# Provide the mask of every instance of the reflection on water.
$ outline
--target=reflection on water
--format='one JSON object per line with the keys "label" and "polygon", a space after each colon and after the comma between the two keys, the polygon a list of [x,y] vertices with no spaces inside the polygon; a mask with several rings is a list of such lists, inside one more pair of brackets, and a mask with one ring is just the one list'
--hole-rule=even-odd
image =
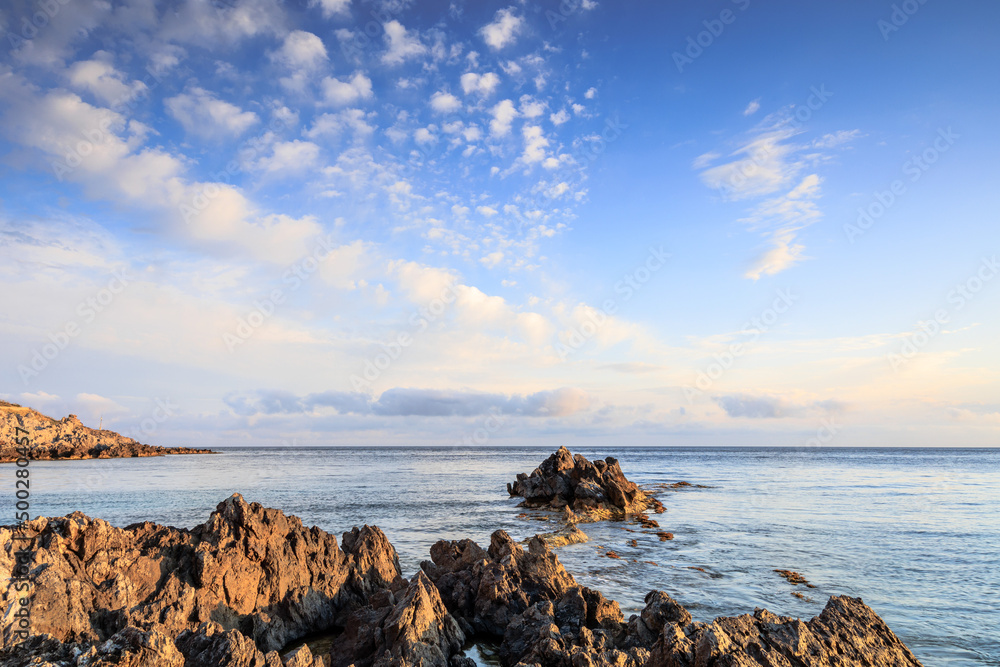
{"label": "reflection on water", "polygon": [[[663,492],[667,513],[655,517],[676,539],[662,543],[653,532],[622,523],[585,524],[590,542],[559,548],[560,558],[577,579],[619,601],[626,616],[639,610],[646,591],[658,587],[684,603],[698,620],[746,612],[763,605],[777,613],[808,618],[820,612],[830,594],[862,596],[927,665],[983,665],[1000,663],[1000,615],[995,604],[1000,595],[1000,450],[676,449],[620,449],[575,449],[590,458],[616,455],[627,475],[640,484],[686,481],[709,486]],[[518,539],[551,529],[547,523],[518,519],[517,500],[508,498],[505,485],[519,472],[531,472],[550,451],[535,449],[232,449],[210,456],[33,463],[33,509],[51,517],[79,510],[121,526],[147,520],[188,528],[204,521],[217,504],[237,490],[249,500],[278,508],[337,534],[364,523],[380,525],[397,549],[406,575],[413,575],[435,541],[469,537],[485,545],[491,532],[501,527]],[[793,587],[772,570],[800,571],[816,588]],[[613,548],[623,560],[601,556]],[[796,589],[812,602],[792,596]]]}

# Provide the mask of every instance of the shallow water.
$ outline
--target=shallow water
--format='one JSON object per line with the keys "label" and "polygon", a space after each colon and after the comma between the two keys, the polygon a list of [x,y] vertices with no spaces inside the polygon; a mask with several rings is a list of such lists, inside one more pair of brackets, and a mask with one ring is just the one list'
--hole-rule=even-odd
{"label": "shallow water", "polygon": [[[749,612],[759,605],[779,614],[809,618],[820,612],[830,594],[858,595],[878,612],[926,665],[1000,665],[1000,450],[924,449],[805,449],[605,448],[573,450],[590,458],[617,456],[627,476],[642,485],[686,480],[709,488],[683,488],[660,495],[668,511],[655,517],[676,539],[666,542],[632,524],[610,522],[584,525],[590,542],[558,548],[559,557],[576,579],[619,601],[626,616],[639,610],[646,591],[662,588],[683,603],[698,620]],[[218,503],[237,490],[248,500],[276,507],[337,534],[367,522],[382,528],[399,552],[405,575],[414,574],[436,540],[471,537],[485,546],[491,532],[501,527],[517,539],[551,530],[549,522],[518,519],[517,499],[509,499],[504,486],[519,472],[530,472],[552,451],[535,449],[362,449],[228,449],[217,455],[156,458],[32,463],[32,512],[56,517],[78,509],[121,526],[146,520],[187,528],[203,522]],[[774,572],[775,568],[800,571],[815,587],[792,586]],[[611,548],[624,558],[615,561],[600,555]],[[797,590],[812,601],[791,596]]]}

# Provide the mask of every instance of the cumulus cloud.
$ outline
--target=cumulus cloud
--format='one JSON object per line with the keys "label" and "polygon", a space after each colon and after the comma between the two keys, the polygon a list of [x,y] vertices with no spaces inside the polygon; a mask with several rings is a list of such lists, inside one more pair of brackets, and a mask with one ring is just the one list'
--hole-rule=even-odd
{"label": "cumulus cloud", "polygon": [[523,29],[524,21],[522,17],[515,15],[513,6],[497,11],[493,22],[481,28],[480,33],[483,39],[491,48],[498,50],[514,43],[518,35]]}
{"label": "cumulus cloud", "polygon": [[443,91],[440,91],[431,96],[430,105],[433,110],[438,113],[454,113],[462,108],[462,103],[458,98],[451,94]]}
{"label": "cumulus cloud", "polygon": [[344,81],[331,76],[323,79],[322,86],[325,103],[335,106],[347,106],[373,97],[372,84],[371,80],[361,72],[356,72],[350,80]]}
{"label": "cumulus cloud", "polygon": [[517,117],[518,113],[512,101],[507,98],[494,106],[491,110],[492,119],[490,123],[491,134],[495,137],[501,137],[506,135],[510,132],[513,120]]}
{"label": "cumulus cloud", "polygon": [[523,395],[509,395],[471,391],[395,388],[385,391],[376,399],[361,393],[330,391],[299,396],[291,392],[279,390],[259,390],[254,392],[232,393],[223,398],[226,404],[235,414],[242,416],[304,414],[314,413],[323,408],[330,408],[340,414],[352,414],[388,417],[476,417],[497,413],[527,417],[552,418],[567,417],[590,409],[594,401],[587,392],[577,388],[566,387]]}
{"label": "cumulus cloud", "polygon": [[351,134],[355,139],[360,140],[371,136],[375,130],[375,126],[368,122],[369,116],[362,109],[349,108],[333,113],[326,113],[314,119],[312,126],[303,133],[306,138],[313,139],[321,137],[336,137],[346,134]]}
{"label": "cumulus cloud", "polygon": [[336,16],[346,16],[350,14],[350,6],[351,0],[310,0],[309,6],[312,7],[320,6],[324,18],[330,18]]}
{"label": "cumulus cloud", "polygon": [[418,36],[409,33],[403,25],[397,20],[392,20],[384,25],[385,39],[388,45],[388,49],[382,57],[383,64],[392,65],[399,65],[407,60],[421,56],[427,53],[428,49],[420,40]]}
{"label": "cumulus cloud", "polygon": [[68,76],[70,83],[75,89],[87,91],[104,103],[112,106],[127,102],[145,90],[146,85],[138,81],[128,83],[124,74],[117,70],[112,64],[110,54],[99,50],[90,60],[78,61],[69,67]]}
{"label": "cumulus cloud", "polygon": [[314,69],[328,60],[327,51],[321,39],[315,34],[301,30],[294,30],[285,37],[282,47],[271,55],[274,60],[290,68]]}
{"label": "cumulus cloud", "polygon": [[255,112],[244,111],[237,106],[218,98],[211,92],[199,87],[194,87],[179,95],[166,99],[164,103],[168,113],[180,123],[188,133],[208,138],[224,134],[237,137],[259,121]]}
{"label": "cumulus cloud", "polygon": [[315,167],[318,162],[320,150],[316,144],[306,141],[294,140],[292,141],[274,143],[270,154],[260,159],[256,164],[256,168],[267,173],[298,173]]}
{"label": "cumulus cloud", "polygon": [[848,407],[843,403],[836,400],[824,400],[803,404],[793,403],[780,397],[765,395],[755,395],[739,393],[716,396],[712,399],[732,418],[763,419],[777,419],[804,416],[810,413],[834,414],[843,412]]}
{"label": "cumulus cloud", "polygon": [[760,100],[759,98],[750,102],[743,112],[743,116],[748,116],[752,115],[757,112],[760,108]]}
{"label": "cumulus cloud", "polygon": [[500,83],[499,76],[491,71],[481,75],[474,72],[467,72],[461,76],[460,80],[463,91],[466,95],[470,94],[474,92],[486,97],[492,94]]}

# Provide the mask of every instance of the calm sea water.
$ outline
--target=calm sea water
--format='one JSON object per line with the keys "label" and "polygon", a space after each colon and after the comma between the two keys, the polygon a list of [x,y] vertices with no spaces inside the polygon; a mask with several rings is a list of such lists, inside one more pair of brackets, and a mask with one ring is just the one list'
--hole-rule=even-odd
{"label": "calm sea water", "polygon": [[[627,476],[642,485],[683,481],[706,486],[663,493],[667,513],[655,517],[676,538],[666,543],[628,523],[584,524],[591,541],[556,550],[568,570],[580,581],[618,601],[626,615],[639,611],[646,591],[662,588],[683,603],[698,620],[749,612],[760,605],[780,614],[808,618],[820,612],[830,594],[860,596],[879,613],[926,665],[1000,666],[1000,450],[924,449],[605,449],[574,449],[589,458],[617,456]],[[487,545],[490,533],[501,527],[518,539],[550,530],[548,522],[518,518],[517,499],[509,499],[504,486],[519,472],[530,472],[552,451],[536,449],[230,449],[213,456],[32,463],[33,511],[54,517],[78,510],[120,526],[146,520],[187,528],[205,521],[216,505],[235,491],[338,534],[364,522],[380,526],[398,550],[405,575],[414,574],[436,540],[470,538]],[[772,570],[789,569],[802,573],[816,588],[792,587]],[[601,556],[613,548],[624,560]],[[793,590],[811,599],[793,597]]]}

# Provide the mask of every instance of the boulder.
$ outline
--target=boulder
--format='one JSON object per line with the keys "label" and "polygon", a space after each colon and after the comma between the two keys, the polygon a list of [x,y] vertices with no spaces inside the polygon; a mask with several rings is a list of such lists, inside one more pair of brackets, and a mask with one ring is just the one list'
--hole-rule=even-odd
{"label": "boulder", "polygon": [[521,505],[529,507],[547,507],[560,510],[568,507],[582,518],[601,519],[631,514],[640,514],[647,510],[662,512],[664,507],[658,500],[642,492],[637,485],[625,477],[617,460],[611,457],[592,462],[581,455],[573,455],[566,447],[561,447],[530,474],[520,473],[514,482],[508,484],[509,495],[525,498]]}

